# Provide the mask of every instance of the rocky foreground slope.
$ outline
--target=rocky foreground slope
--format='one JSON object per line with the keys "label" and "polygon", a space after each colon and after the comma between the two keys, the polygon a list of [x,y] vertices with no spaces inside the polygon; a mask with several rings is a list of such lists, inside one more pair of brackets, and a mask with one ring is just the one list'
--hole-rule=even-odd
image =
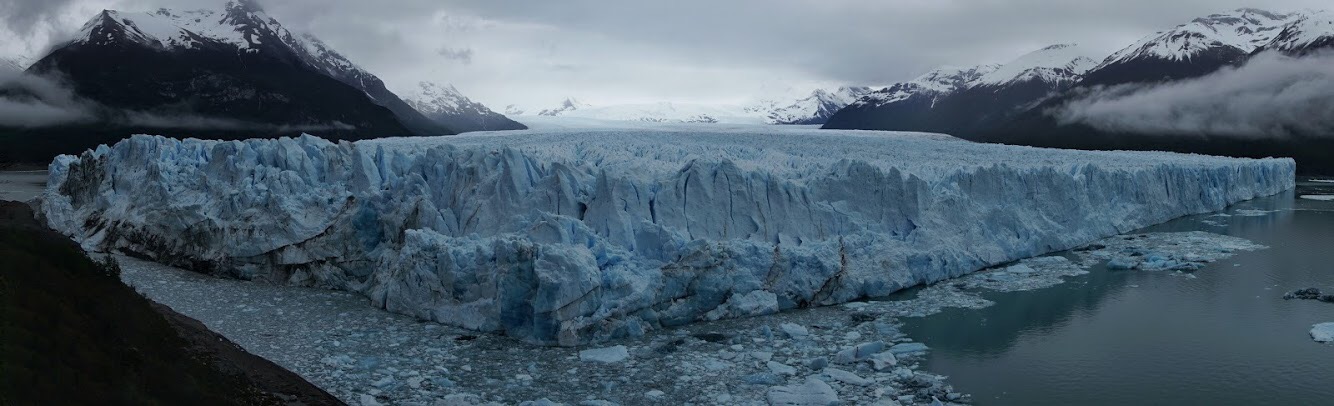
{"label": "rocky foreground slope", "polygon": [[218,142],[142,136],[52,163],[44,210],[53,227],[98,250],[120,250],[191,269],[235,277],[359,291],[379,307],[461,327],[510,335],[532,343],[568,345],[644,333],[660,327],[848,302],[965,274],[988,266],[1076,246],[1183,215],[1218,210],[1232,203],[1293,188],[1295,164],[1289,159],[1250,160],[1164,153],[1066,151],[969,143],[945,136],[784,129],[681,126],[658,129],[548,132],[331,143],[317,138]]}
{"label": "rocky foreground slope", "polygon": [[0,404],[187,404],[244,405],[338,405],[342,402],[293,373],[249,353],[190,318],[144,298],[119,280],[119,267],[112,262],[100,263],[85,256],[75,243],[39,224],[28,205],[0,200]]}

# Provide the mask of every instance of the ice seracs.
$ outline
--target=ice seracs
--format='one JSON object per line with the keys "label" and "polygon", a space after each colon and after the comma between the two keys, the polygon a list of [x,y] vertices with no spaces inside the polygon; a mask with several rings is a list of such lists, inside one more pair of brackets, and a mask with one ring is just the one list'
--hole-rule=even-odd
{"label": "ice seracs", "polygon": [[1295,164],[1287,159],[1248,160],[1165,153],[1087,152],[976,144],[941,135],[844,132],[774,127],[680,125],[638,130],[574,130],[333,143],[316,138],[219,142],[141,136],[77,156],[64,156],[53,162],[42,208],[51,225],[93,249],[124,251],[197,270],[249,279],[350,290],[366,295],[376,307],[470,329],[503,333],[536,344],[581,344],[719,317],[735,317],[884,296],[904,288],[966,274],[988,266],[1082,245],[1103,237],[1293,188]]}

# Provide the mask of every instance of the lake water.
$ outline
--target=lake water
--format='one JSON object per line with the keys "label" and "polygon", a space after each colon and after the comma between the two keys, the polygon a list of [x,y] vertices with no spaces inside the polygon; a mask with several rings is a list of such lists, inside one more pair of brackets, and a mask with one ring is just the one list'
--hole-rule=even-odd
{"label": "lake water", "polygon": [[1243,253],[1195,272],[1193,278],[1168,272],[1113,271],[1100,267],[1056,287],[1033,291],[983,294],[997,304],[986,309],[951,309],[929,317],[908,319],[903,331],[933,348],[924,368],[950,377],[951,384],[981,405],[1127,405],[1178,404],[1238,405],[1274,404],[1301,405],[1334,404],[1334,344],[1315,343],[1307,334],[1314,323],[1334,321],[1334,303],[1281,299],[1285,292],[1312,286],[1334,291],[1334,201],[1311,199],[1309,195],[1334,195],[1334,183],[1300,180],[1297,191],[1241,203],[1223,212],[1232,216],[1201,215],[1178,219],[1143,231],[1206,231],[1246,238],[1271,248]]}

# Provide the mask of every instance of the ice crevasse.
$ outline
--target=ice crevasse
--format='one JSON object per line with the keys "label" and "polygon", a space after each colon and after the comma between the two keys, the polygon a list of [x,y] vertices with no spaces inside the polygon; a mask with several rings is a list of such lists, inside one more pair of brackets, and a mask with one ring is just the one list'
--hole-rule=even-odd
{"label": "ice crevasse", "polygon": [[1166,153],[1068,151],[970,143],[939,135],[776,129],[678,127],[658,129],[523,132],[333,143],[315,137],[221,142],[141,136],[52,162],[42,210],[49,224],[92,249],[120,251],[223,276],[360,292],[377,307],[465,328],[502,333],[536,344],[579,345],[702,320],[749,316],[887,295],[901,289],[954,277],[992,265],[1086,244],[1096,239],[1293,188],[1295,163],[1288,159],[1239,159]]}

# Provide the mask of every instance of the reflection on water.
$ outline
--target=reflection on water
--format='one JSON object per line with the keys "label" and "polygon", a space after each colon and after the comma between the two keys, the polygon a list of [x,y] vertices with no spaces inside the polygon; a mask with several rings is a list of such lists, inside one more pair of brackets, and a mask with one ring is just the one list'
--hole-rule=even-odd
{"label": "reflection on water", "polygon": [[1285,291],[1314,286],[1334,289],[1334,266],[1329,249],[1334,246],[1334,203],[1295,198],[1296,194],[1333,193],[1334,183],[1301,182],[1297,191],[1237,204],[1222,213],[1188,217],[1148,228],[1145,232],[1202,230],[1246,238],[1272,248],[1241,254],[1211,265],[1189,277],[1180,274],[1092,269],[1089,275],[1072,278],[1065,284],[1037,291],[984,294],[997,305],[980,310],[952,309],[926,318],[906,319],[905,333],[933,347],[925,368],[948,376],[959,391],[972,394],[977,404],[1218,404],[1329,404],[1334,397],[1334,346],[1314,343],[1307,334],[1312,324],[1334,320],[1334,305],[1312,301],[1286,301],[1280,298]]}

